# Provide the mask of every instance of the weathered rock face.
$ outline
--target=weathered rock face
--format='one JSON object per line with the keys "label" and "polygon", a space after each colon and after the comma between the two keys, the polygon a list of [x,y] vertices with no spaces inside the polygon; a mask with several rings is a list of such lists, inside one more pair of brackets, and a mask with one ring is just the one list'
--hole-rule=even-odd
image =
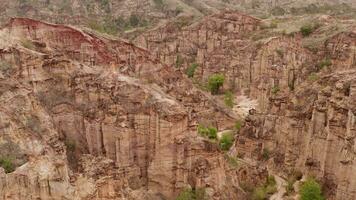
{"label": "weathered rock face", "polygon": [[226,77],[225,88],[258,100],[259,109],[265,112],[269,98],[272,94],[273,90],[286,91],[292,90],[306,78],[306,74],[311,73],[305,70],[305,64],[312,61],[312,57],[308,51],[301,46],[301,38],[297,36],[280,36],[271,38],[257,42],[253,41],[249,36],[260,30],[260,20],[235,12],[224,12],[206,18],[197,24],[187,27],[180,31],[176,28],[169,26],[144,34],[136,39],[136,44],[147,48],[157,56],[162,62],[179,67],[183,73],[193,63],[197,63],[199,66],[193,77],[204,83],[213,73],[221,73]]}
{"label": "weathered rock face", "polygon": [[[194,88],[193,84],[178,71],[151,58],[149,53],[126,42],[106,39],[70,27],[45,23],[27,19],[16,18],[0,31],[1,85],[0,146],[11,144],[18,149],[15,154],[7,151],[7,154],[16,155],[16,171],[6,174],[0,171],[0,196],[4,199],[128,199],[171,199],[189,185],[195,188],[205,187],[211,199],[244,199],[245,195],[238,187],[239,178],[249,179],[256,184],[260,183],[252,177],[259,173],[261,182],[266,176],[266,170],[245,166],[239,170],[230,167],[217,145],[199,137],[190,128],[199,120],[209,120],[223,128],[234,122],[235,116],[214,101],[209,95]],[[215,119],[210,118],[214,112]]]}
{"label": "weathered rock face", "polygon": [[325,42],[325,56],[332,58],[332,66],[320,72],[299,86],[297,90],[291,96],[276,95],[270,98],[267,113],[251,113],[240,133],[235,145],[236,150],[249,158],[260,159],[263,151],[271,152],[272,158],[268,163],[271,169],[287,173],[296,170],[302,170],[304,174],[314,175],[323,181],[326,193],[330,199],[345,199],[350,200],[356,198],[355,169],[355,160],[356,156],[355,145],[355,80],[355,46],[356,38],[353,31],[339,34]]}

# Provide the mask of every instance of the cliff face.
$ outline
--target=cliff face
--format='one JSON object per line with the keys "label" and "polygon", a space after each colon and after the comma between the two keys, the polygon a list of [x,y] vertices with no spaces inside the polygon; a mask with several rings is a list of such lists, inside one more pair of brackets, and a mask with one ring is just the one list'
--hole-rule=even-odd
{"label": "cliff face", "polygon": [[[245,124],[236,140],[233,152],[237,155],[244,155],[245,159],[256,160],[262,165],[269,166],[270,172],[276,172],[287,179],[288,174],[300,170],[307,176],[312,175],[318,177],[323,183],[325,192],[329,199],[346,199],[350,200],[355,198],[355,164],[354,104],[355,56],[355,45],[356,41],[354,28],[337,34],[325,40],[321,48],[313,52],[302,45],[302,35],[280,35],[256,41],[252,38],[257,34],[263,33],[260,20],[235,12],[224,12],[206,18],[195,24],[181,29],[176,26],[165,26],[142,35],[135,40],[136,44],[148,49],[155,54],[157,58],[170,65],[176,65],[183,73],[195,62],[198,66],[194,74],[194,79],[204,83],[214,73],[223,73],[227,80],[223,89],[233,91],[237,96],[245,94],[248,98],[256,100],[257,104],[247,117]],[[263,152],[270,152],[272,156],[268,161],[263,161]]]}
{"label": "cliff face", "polygon": [[[1,153],[2,157],[14,157],[15,171],[10,173],[0,172],[0,199],[149,199],[172,198],[189,185],[194,188],[206,188],[207,194],[213,199],[235,199],[244,198],[244,193],[238,187],[239,178],[258,184],[266,177],[266,170],[247,165],[236,168],[231,167],[216,145],[198,136],[191,129],[197,122],[208,120],[222,128],[229,126],[235,121],[235,115],[214,101],[210,95],[195,88],[192,83],[179,72],[155,59],[146,51],[123,41],[112,40],[66,26],[50,24],[23,18],[14,18],[0,32],[1,48],[1,123],[0,148],[10,146],[12,151]],[[216,118],[211,118],[212,112]]]}
{"label": "cliff face", "polygon": [[313,175],[323,180],[325,193],[329,195],[329,199],[356,199],[355,174],[355,109],[355,52],[356,36],[354,31],[338,34],[325,42],[325,56],[332,58],[332,65],[318,73],[310,76],[308,80],[299,86],[294,93],[288,96],[277,94],[269,99],[268,107],[266,113],[256,112],[247,117],[246,124],[236,142],[235,147],[238,152],[244,153],[246,157],[260,159],[263,151],[271,152],[272,157],[267,163],[271,169],[287,174],[296,170],[301,170],[304,174]]}

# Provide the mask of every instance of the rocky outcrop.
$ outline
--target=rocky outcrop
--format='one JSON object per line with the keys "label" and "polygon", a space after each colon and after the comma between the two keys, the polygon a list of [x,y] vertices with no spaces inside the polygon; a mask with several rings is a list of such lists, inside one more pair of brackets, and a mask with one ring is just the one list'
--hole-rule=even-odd
{"label": "rocky outcrop", "polygon": [[[213,199],[243,199],[245,195],[239,188],[239,179],[248,177],[255,185],[260,182],[254,179],[255,174],[261,174],[261,179],[266,176],[265,171],[253,166],[245,165],[241,168],[232,168],[215,143],[198,137],[193,128],[198,121],[210,121],[220,128],[230,126],[235,120],[235,116],[214,100],[210,95],[195,88],[189,79],[185,78],[181,73],[151,57],[149,53],[126,42],[102,37],[67,26],[51,24],[23,18],[14,18],[0,32],[1,82],[1,129],[0,140],[18,147],[15,171],[7,174],[1,171],[0,196],[4,199],[90,199],[171,199],[186,187],[205,188],[208,195]],[[239,169],[251,172],[240,175]],[[211,119],[213,113],[215,118]]]}

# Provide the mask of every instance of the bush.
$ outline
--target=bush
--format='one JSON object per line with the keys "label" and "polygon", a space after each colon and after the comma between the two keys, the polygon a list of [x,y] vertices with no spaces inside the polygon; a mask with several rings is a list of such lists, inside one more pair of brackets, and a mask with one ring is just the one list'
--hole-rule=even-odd
{"label": "bush", "polygon": [[319,80],[318,79],[318,75],[315,73],[313,73],[308,76],[308,80],[313,81]]}
{"label": "bush", "polygon": [[212,95],[213,94],[217,94],[221,86],[223,86],[225,79],[224,75],[220,74],[215,74],[211,76],[210,75],[208,82],[208,87]]}
{"label": "bush", "polygon": [[226,154],[225,153],[225,157],[228,162],[230,166],[231,167],[235,169],[239,166],[239,164],[238,160],[234,157],[230,156]]}
{"label": "bush", "polygon": [[197,129],[199,134],[202,136],[207,137],[210,139],[217,139],[217,129],[214,127],[204,127],[203,125],[199,125]]}
{"label": "bush", "polygon": [[140,24],[140,20],[138,16],[134,14],[131,14],[130,19],[129,17],[129,22],[132,27],[136,27]]}
{"label": "bush", "polygon": [[254,200],[266,200],[267,198],[267,194],[265,188],[261,187],[259,187],[253,191],[252,198]]}
{"label": "bush", "polygon": [[328,67],[332,65],[332,63],[330,59],[328,58],[326,58],[324,59],[318,63],[317,62],[316,68],[317,66],[317,70],[320,70],[324,68],[324,67]]}
{"label": "bush", "polygon": [[199,188],[197,189],[186,189],[181,192],[176,199],[177,200],[203,200],[207,199],[205,189],[203,188]]}
{"label": "bush", "polygon": [[187,68],[186,73],[189,78],[193,78],[194,76],[194,72],[195,74],[196,69],[198,66],[198,64],[194,63],[192,64],[191,65],[191,66]]}
{"label": "bush", "polygon": [[234,104],[234,100],[233,93],[231,91],[227,91],[226,93],[225,91],[224,97],[224,101],[226,106],[230,108],[233,108]]}
{"label": "bush", "polygon": [[4,60],[0,60],[0,70],[3,74],[7,74],[11,71],[12,67],[10,63]]}
{"label": "bush", "polygon": [[15,167],[12,161],[12,159],[6,157],[4,158],[5,157],[0,157],[0,167],[4,168],[4,169],[6,173],[10,173],[14,171],[15,171]]}
{"label": "bush", "polygon": [[300,199],[303,200],[324,200],[324,197],[322,196],[321,187],[313,178],[309,178],[307,181],[302,184],[300,191]]}
{"label": "bush", "polygon": [[20,41],[22,46],[28,49],[30,49],[32,50],[36,47],[35,46],[32,41],[31,41],[27,39],[23,39]]}
{"label": "bush", "polygon": [[273,86],[271,90],[272,94],[277,94],[280,90],[278,86],[274,86],[274,88]]}
{"label": "bush", "polygon": [[266,182],[264,185],[257,188],[253,191],[252,198],[254,200],[263,200],[268,199],[268,196],[277,192],[276,181],[274,177],[274,176],[269,175]]}
{"label": "bush", "polygon": [[74,152],[76,148],[76,142],[75,141],[70,139],[66,139],[65,144],[66,147],[69,152]]}
{"label": "bush", "polygon": [[312,33],[319,27],[320,27],[320,24],[305,24],[307,25],[303,25],[300,29],[300,31],[304,37],[306,37],[310,35]]}
{"label": "bush", "polygon": [[181,55],[177,55],[176,62],[176,68],[179,68],[183,65],[184,61]]}
{"label": "bush", "polygon": [[262,154],[263,161],[264,159],[265,161],[269,159],[270,157],[270,151],[266,148],[264,148]]}
{"label": "bush", "polygon": [[221,138],[219,142],[219,144],[220,148],[224,151],[228,151],[231,147],[233,145],[234,139],[234,135],[230,132],[226,133],[224,133]]}
{"label": "bush", "polygon": [[235,127],[234,125],[235,130],[239,131],[240,130],[242,126],[242,122],[239,120],[238,119],[235,123]]}

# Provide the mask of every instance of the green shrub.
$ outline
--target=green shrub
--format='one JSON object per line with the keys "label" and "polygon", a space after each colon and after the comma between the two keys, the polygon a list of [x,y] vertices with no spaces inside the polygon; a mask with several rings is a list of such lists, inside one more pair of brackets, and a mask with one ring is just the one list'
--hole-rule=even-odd
{"label": "green shrub", "polygon": [[177,55],[176,62],[176,68],[179,68],[183,65],[184,61],[181,55]]}
{"label": "green shrub", "polygon": [[253,200],[265,200],[267,199],[267,195],[266,191],[264,187],[260,187],[256,188],[253,192],[252,197]]}
{"label": "green shrub", "polygon": [[234,142],[234,136],[231,132],[227,132],[222,135],[220,140],[219,143],[220,148],[224,151],[228,151],[230,149]]}
{"label": "green shrub", "polygon": [[221,87],[223,86],[225,79],[224,75],[220,74],[215,74],[211,76],[210,75],[208,82],[208,87],[212,95],[213,94],[217,94],[220,88]]}
{"label": "green shrub", "polygon": [[11,64],[4,60],[0,60],[0,71],[4,74],[6,74],[12,69]]}
{"label": "green shrub", "polygon": [[313,31],[313,27],[312,26],[308,24],[309,25],[305,25],[300,28],[300,31],[304,37],[309,36]]}
{"label": "green shrub", "polygon": [[156,8],[161,9],[163,9],[164,8],[164,4],[163,0],[153,0],[156,7]]}
{"label": "green shrub", "polygon": [[205,189],[203,188],[198,188],[196,189],[186,189],[181,192],[176,199],[177,200],[205,200],[207,199]]}
{"label": "green shrub", "polygon": [[140,24],[140,20],[138,16],[134,14],[131,14],[130,19],[129,17],[129,22],[132,27],[136,27]]}
{"label": "green shrub", "polygon": [[318,79],[318,75],[316,73],[312,73],[308,76],[308,80],[313,81],[319,80]]}
{"label": "green shrub", "polygon": [[226,154],[225,153],[225,157],[229,164],[232,168],[236,168],[240,165],[239,164],[238,160],[234,157],[230,156]]}
{"label": "green shrub", "polygon": [[192,65],[187,68],[186,73],[189,78],[193,78],[197,67],[198,67],[198,64],[194,63]]}
{"label": "green shrub", "polygon": [[198,132],[201,136],[208,137],[210,139],[217,139],[217,129],[214,127],[206,127],[202,125],[198,125],[198,129],[197,127]]}
{"label": "green shrub", "polygon": [[15,171],[15,167],[11,158],[5,157],[0,157],[0,167],[4,168],[4,169],[6,173],[10,173],[14,171]]}
{"label": "green shrub", "polygon": [[277,94],[280,90],[278,86],[273,86],[271,90],[272,94]]}
{"label": "green shrub", "polygon": [[324,67],[328,67],[332,65],[332,63],[330,59],[328,58],[326,58],[324,59],[318,63],[317,62],[316,68],[317,66],[317,70],[320,70],[324,68]]}
{"label": "green shrub", "polygon": [[75,151],[76,147],[76,142],[75,141],[70,139],[66,139],[65,141],[65,145],[68,151],[73,152]]}
{"label": "green shrub", "polygon": [[233,108],[234,104],[234,97],[232,92],[231,91],[227,91],[226,93],[225,91],[224,97],[224,101],[226,106],[230,108]]}
{"label": "green shrub", "polygon": [[36,47],[35,46],[32,41],[31,41],[27,39],[23,39],[20,41],[22,46],[28,49],[30,49],[32,50]]}
{"label": "green shrub", "polygon": [[314,181],[316,180],[312,178],[308,178],[302,185],[300,189],[300,199],[303,200],[324,200],[324,198],[321,191],[321,187],[318,182]]}
{"label": "green shrub", "polygon": [[238,119],[235,123],[235,127],[234,125],[235,130],[239,131],[240,130],[242,126],[242,122],[239,120]]}
{"label": "green shrub", "polygon": [[270,157],[270,151],[266,148],[264,148],[262,154],[263,161],[264,159],[265,161],[269,159]]}

